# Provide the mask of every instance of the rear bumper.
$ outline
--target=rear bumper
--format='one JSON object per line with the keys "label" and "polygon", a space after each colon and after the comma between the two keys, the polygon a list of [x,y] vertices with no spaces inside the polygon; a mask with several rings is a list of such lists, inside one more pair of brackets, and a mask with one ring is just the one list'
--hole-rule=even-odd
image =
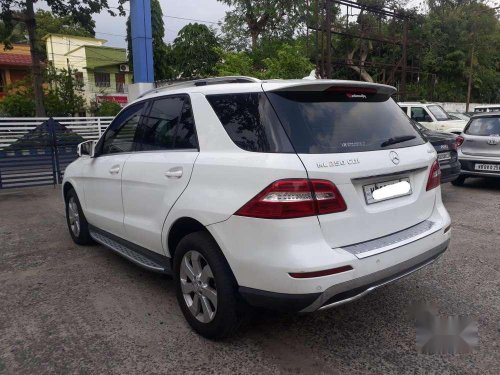
{"label": "rear bumper", "polygon": [[455,180],[460,175],[461,167],[460,162],[457,160],[451,163],[444,163],[440,165],[441,171],[441,182],[444,183],[450,182]]}
{"label": "rear bumper", "polygon": [[460,174],[466,176],[491,177],[495,177],[500,178],[500,172],[476,171],[475,168],[475,164],[477,163],[496,164],[500,164],[500,160],[491,158],[480,158],[464,157],[462,153],[460,158],[460,162],[461,168]]}
{"label": "rear bumper", "polygon": [[415,257],[393,266],[367,275],[338,284],[332,286],[322,293],[299,294],[294,294],[276,293],[244,287],[240,287],[239,291],[243,298],[250,304],[254,306],[267,308],[280,311],[295,312],[312,312],[318,310],[322,310],[348,303],[360,298],[379,287],[395,281],[407,276],[432,263],[442,255],[446,250],[449,243],[449,239],[441,244]]}
{"label": "rear bumper", "polygon": [[[437,193],[435,206],[431,216],[423,223],[383,237],[344,247],[331,248],[325,240],[316,217],[285,220],[266,220],[235,216],[223,222],[213,224],[207,227],[221,248],[240,288],[241,295],[252,305],[284,311],[314,311],[324,306],[343,303],[358,297],[377,287],[414,271],[432,261],[447,248],[450,237],[450,218],[441,201],[440,194]],[[290,273],[313,272],[335,268],[351,265],[352,269],[339,273],[320,277],[298,278],[292,277]]]}

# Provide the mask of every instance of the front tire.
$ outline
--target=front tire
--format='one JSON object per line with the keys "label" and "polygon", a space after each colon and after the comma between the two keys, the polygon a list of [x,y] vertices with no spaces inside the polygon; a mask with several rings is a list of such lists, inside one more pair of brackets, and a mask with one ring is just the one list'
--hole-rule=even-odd
{"label": "front tire", "polygon": [[237,284],[221,251],[214,239],[206,232],[200,231],[188,235],[179,242],[174,255],[174,276],[176,295],[184,317],[195,331],[206,338],[213,339],[225,338],[234,334],[240,325],[246,309],[237,292]]}
{"label": "front tire", "polygon": [[71,236],[73,240],[76,244],[83,245],[87,245],[93,243],[92,239],[89,232],[88,223],[85,217],[83,212],[77,195],[74,189],[70,189],[66,195],[65,199],[66,207],[66,216],[68,228]]}
{"label": "front tire", "polygon": [[451,182],[453,186],[463,186],[464,182],[466,178],[465,176],[461,175]]}

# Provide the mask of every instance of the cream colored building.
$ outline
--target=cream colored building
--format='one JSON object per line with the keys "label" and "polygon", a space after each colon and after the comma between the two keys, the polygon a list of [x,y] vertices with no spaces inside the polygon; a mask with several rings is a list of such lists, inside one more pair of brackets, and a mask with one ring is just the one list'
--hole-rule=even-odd
{"label": "cream colored building", "polygon": [[84,83],[87,106],[93,101],[114,101],[123,106],[128,102],[127,87],[132,81],[132,74],[129,70],[126,49],[105,46],[106,40],[102,39],[58,34],[48,34],[43,38],[46,44],[47,56],[48,60],[55,68],[64,69],[70,68],[77,70],[76,78]]}

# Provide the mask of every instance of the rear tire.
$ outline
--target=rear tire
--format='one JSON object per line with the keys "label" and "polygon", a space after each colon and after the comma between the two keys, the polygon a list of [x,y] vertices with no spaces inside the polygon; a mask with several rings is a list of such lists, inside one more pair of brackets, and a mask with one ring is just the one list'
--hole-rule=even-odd
{"label": "rear tire", "polygon": [[199,231],[185,236],[179,243],[174,254],[174,279],[177,299],[185,319],[196,332],[209,339],[219,339],[231,336],[236,332],[247,313],[246,307],[239,297],[237,284],[226,260],[217,244],[209,234],[203,231]]}
{"label": "rear tire", "polygon": [[453,184],[451,185],[458,186],[463,186],[464,182],[466,178],[466,177],[462,175],[460,176],[456,179],[451,182]]}
{"label": "rear tire", "polygon": [[69,231],[72,238],[75,243],[81,245],[86,245],[94,243],[89,232],[88,223],[85,217],[83,212],[77,195],[74,189],[72,187],[68,192],[65,197],[66,209],[66,218]]}

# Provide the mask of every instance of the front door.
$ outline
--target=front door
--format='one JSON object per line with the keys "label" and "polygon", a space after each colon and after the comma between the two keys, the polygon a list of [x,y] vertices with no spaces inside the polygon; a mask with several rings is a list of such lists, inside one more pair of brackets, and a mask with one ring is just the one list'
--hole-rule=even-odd
{"label": "front door", "polygon": [[84,174],[85,215],[89,223],[101,229],[118,236],[124,236],[122,195],[121,191],[122,177],[125,162],[131,155],[135,148],[136,129],[145,103],[140,103],[129,107],[120,113],[110,125],[96,147],[96,154],[95,158],[89,158],[84,168]]}
{"label": "front door", "polygon": [[163,253],[163,245],[161,235],[164,222],[171,208],[187,186],[198,154],[198,145],[189,97],[185,96],[169,96],[152,100],[149,109],[139,127],[139,134],[140,148],[125,163],[125,167],[122,179],[122,185],[124,212],[124,223],[127,240],[150,250]]}
{"label": "front door", "polygon": [[427,128],[431,130],[437,130],[437,123],[433,120],[431,116],[428,112],[424,107],[414,107],[412,106],[410,112],[411,110],[410,116],[412,119],[420,123]]}

